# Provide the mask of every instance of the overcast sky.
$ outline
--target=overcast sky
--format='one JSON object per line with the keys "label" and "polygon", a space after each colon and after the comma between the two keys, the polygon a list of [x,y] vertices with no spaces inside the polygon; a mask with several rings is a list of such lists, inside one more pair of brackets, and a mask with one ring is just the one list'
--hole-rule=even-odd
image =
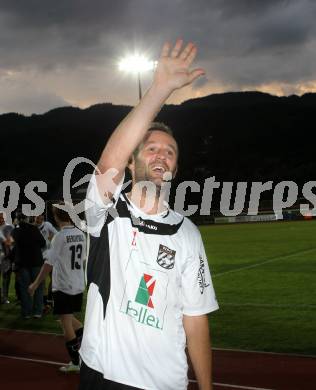
{"label": "overcast sky", "polygon": [[[199,51],[196,64],[205,68],[207,73],[206,77],[173,96],[169,103],[178,103],[186,99],[225,91],[258,90],[280,95],[299,94],[316,90],[316,1],[312,0],[110,0],[64,0],[60,1],[42,0],[0,0],[0,112],[42,113],[59,106],[71,105],[83,107],[102,102],[134,105],[137,101],[137,85],[135,77],[118,71],[117,63],[123,55],[137,51],[144,52],[152,59],[157,59],[162,43],[166,40],[173,41],[179,37],[196,43]],[[142,76],[143,89],[149,85],[152,73],[148,72]]]}

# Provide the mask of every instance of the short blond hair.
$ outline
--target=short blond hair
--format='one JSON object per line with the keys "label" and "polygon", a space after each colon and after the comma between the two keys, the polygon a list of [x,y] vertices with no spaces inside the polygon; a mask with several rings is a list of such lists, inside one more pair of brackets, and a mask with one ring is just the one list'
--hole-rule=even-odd
{"label": "short blond hair", "polygon": [[[155,131],[160,131],[168,134],[173,138],[175,139],[174,136],[172,129],[169,126],[162,122],[152,122],[149,127],[143,139],[140,143],[135,149],[132,154],[135,158],[136,157],[140,150],[142,145],[144,144],[150,135],[150,132]],[[131,162],[131,157],[130,160],[129,162]]]}

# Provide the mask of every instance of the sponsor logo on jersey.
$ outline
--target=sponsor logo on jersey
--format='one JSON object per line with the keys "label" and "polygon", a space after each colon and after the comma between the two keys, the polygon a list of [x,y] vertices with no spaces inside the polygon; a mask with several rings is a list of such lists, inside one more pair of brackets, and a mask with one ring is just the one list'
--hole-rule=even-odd
{"label": "sponsor logo on jersey", "polygon": [[140,281],[139,287],[135,298],[135,302],[137,302],[143,305],[147,306],[151,308],[154,308],[152,300],[152,297],[155,286],[156,281],[151,275],[145,274],[144,274]]}
{"label": "sponsor logo on jersey", "polygon": [[162,267],[166,269],[171,269],[174,267],[175,261],[175,257],[176,251],[169,248],[168,247],[161,244],[160,243],[159,247],[157,259],[157,263]]}
{"label": "sponsor logo on jersey", "polygon": [[132,318],[135,322],[161,330],[162,330],[164,325],[164,320],[167,304],[167,294],[168,278],[166,274],[160,271],[159,280],[149,272],[143,273],[136,283],[135,279],[127,280],[121,304],[120,311]]}
{"label": "sponsor logo on jersey", "polygon": [[200,261],[200,265],[198,273],[198,280],[200,292],[202,294],[204,293],[204,289],[210,285],[209,283],[207,284],[205,280],[205,264],[203,259],[201,255],[199,257]]}

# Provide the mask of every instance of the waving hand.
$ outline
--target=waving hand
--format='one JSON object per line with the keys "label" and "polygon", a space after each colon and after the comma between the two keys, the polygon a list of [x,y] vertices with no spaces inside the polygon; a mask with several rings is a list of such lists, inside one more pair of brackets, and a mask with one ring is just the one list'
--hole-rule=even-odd
{"label": "waving hand", "polygon": [[205,73],[204,69],[198,68],[191,70],[189,69],[196,55],[197,51],[196,47],[193,43],[189,43],[182,49],[183,41],[178,39],[175,45],[172,49],[169,43],[165,43],[162,49],[161,55],[154,76],[154,84],[167,88],[171,91],[192,83],[196,79]]}

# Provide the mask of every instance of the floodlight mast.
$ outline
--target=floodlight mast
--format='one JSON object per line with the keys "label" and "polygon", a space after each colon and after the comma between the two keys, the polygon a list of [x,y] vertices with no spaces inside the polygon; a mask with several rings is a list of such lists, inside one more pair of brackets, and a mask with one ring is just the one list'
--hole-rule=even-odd
{"label": "floodlight mast", "polygon": [[135,54],[135,55],[123,58],[119,63],[119,68],[121,71],[125,71],[131,73],[136,73],[137,75],[138,89],[139,100],[141,100],[142,96],[141,76],[141,72],[147,71],[149,70],[153,70],[155,66],[155,62],[153,61],[148,60],[145,56],[137,54]]}
{"label": "floodlight mast", "polygon": [[140,72],[137,73],[138,79],[138,86],[139,98],[139,102],[142,98],[142,92],[141,83],[141,79]]}

